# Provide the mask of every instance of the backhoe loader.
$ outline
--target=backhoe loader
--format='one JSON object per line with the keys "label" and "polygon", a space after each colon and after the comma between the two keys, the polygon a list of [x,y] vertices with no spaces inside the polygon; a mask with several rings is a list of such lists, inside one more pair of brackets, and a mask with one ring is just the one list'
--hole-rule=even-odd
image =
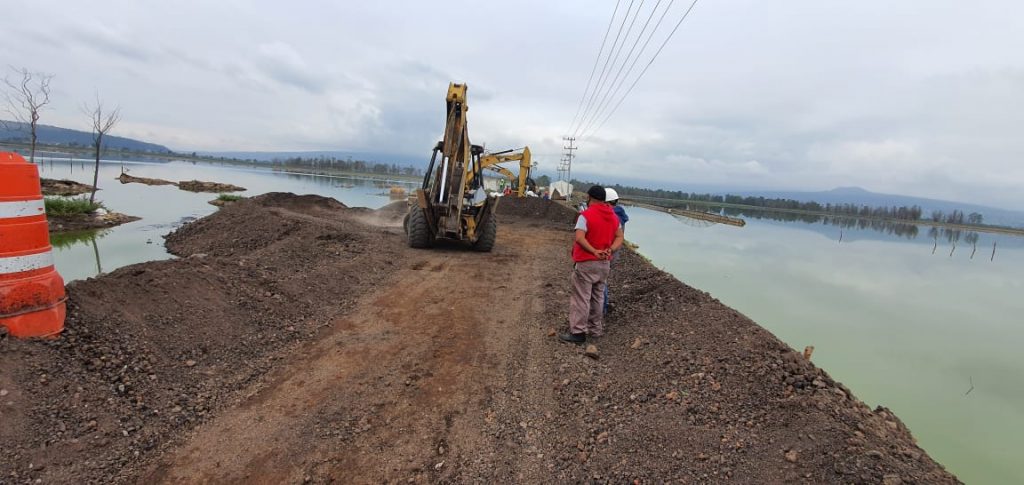
{"label": "backhoe loader", "polygon": [[481,156],[484,149],[480,146],[471,144],[468,134],[467,117],[466,84],[450,83],[446,97],[447,117],[443,138],[434,148],[421,188],[417,189],[404,224],[409,246],[416,248],[428,248],[438,239],[446,239],[469,242],[475,250],[490,251],[496,242],[497,224],[494,214],[497,199],[487,194],[483,187]]}

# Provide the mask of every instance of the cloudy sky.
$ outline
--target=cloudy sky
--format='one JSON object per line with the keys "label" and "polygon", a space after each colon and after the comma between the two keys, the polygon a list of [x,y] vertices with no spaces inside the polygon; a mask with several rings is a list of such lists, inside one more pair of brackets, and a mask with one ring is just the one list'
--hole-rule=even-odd
{"label": "cloudy sky", "polygon": [[[114,134],[160,143],[182,151],[345,150],[427,156],[443,127],[445,91],[450,80],[468,82],[472,140],[494,150],[530,145],[544,170],[553,173],[562,142],[578,107],[616,2],[612,0],[483,2],[477,1],[280,2],[226,0],[211,2],[0,0],[5,22],[0,63],[55,74],[53,102],[42,122],[81,130],[89,126],[79,107],[96,95],[122,108],[123,120]],[[1024,2],[920,0],[884,1],[756,0],[702,0],[608,123],[582,140],[574,171],[610,181],[653,181],[672,188],[711,186],[817,190],[854,184],[872,190],[1024,208]],[[648,32],[671,1],[665,20],[636,66],[635,77],[691,0],[633,0],[632,12],[641,11],[617,63],[622,64],[654,5],[659,6]],[[631,1],[620,1],[620,18]]]}

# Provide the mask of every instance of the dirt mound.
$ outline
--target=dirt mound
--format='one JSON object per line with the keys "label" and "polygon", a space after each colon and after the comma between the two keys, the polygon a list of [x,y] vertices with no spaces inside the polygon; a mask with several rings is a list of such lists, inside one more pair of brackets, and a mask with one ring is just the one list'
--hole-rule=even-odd
{"label": "dirt mound", "polygon": [[[98,278],[70,283],[66,331],[59,340],[44,342],[0,341],[0,385],[4,395],[0,409],[0,481],[24,482],[41,478],[48,482],[78,483],[120,481],[135,475],[139,467],[187,430],[208,419],[212,412],[239,398],[238,392],[258,382],[288,350],[315,336],[352,302],[391,274],[394,249],[400,247],[379,230],[347,219],[343,206],[328,199],[274,195],[237,202],[170,235],[167,246],[183,259],[132,265]],[[303,207],[315,207],[320,217],[309,216]]]}
{"label": "dirt mound", "polygon": [[313,194],[297,195],[293,193],[272,192],[251,198],[250,200],[259,205],[265,207],[278,207],[296,211],[314,210],[325,209],[329,211],[335,211],[348,208],[346,205],[334,199]]}
{"label": "dirt mound", "polygon": [[500,199],[496,208],[496,214],[504,216],[510,216],[531,219],[541,222],[548,222],[556,224],[572,224],[576,214],[574,210],[561,203],[536,197],[527,197],[519,198],[508,196]]}
{"label": "dirt mound", "polygon": [[408,212],[409,204],[406,200],[398,200],[390,203],[376,210],[377,213],[383,215],[395,215],[403,217]]}

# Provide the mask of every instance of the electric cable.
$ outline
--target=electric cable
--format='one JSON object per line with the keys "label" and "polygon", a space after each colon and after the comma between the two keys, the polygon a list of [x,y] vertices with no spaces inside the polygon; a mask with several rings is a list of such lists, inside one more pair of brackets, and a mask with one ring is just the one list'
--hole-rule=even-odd
{"label": "electric cable", "polygon": [[[612,59],[610,66],[607,72],[609,76],[604,77],[604,81],[609,81],[611,78],[610,74],[618,62],[619,57],[625,45],[628,40],[643,7],[645,0],[641,0],[626,31],[626,33],[614,54],[614,59]],[[597,87],[592,95],[592,101],[596,100],[604,85],[599,77],[599,82]],[[587,119],[587,115],[585,110],[583,119],[581,120],[576,132],[572,136],[576,136],[583,127],[583,121]],[[591,112],[591,117],[597,112]]]}
{"label": "electric cable", "polygon": [[683,22],[693,9],[693,7],[697,4],[697,0],[693,0],[693,2],[676,24],[676,26],[662,44],[650,59],[637,77],[626,91],[622,98],[618,99],[615,105],[597,128],[589,133],[584,134],[581,139],[591,136],[599,132],[604,125],[618,109],[623,103],[640,81],[647,72],[650,66],[665,47],[683,24]]}
{"label": "electric cable", "polygon": [[[597,56],[595,59],[594,65],[579,104],[577,110],[569,127],[570,129],[575,125],[587,96],[603,51],[609,34],[619,7],[621,3],[621,0],[617,0],[616,5],[607,27]],[[570,130],[566,130],[567,134]]]}
{"label": "electric cable", "polygon": [[[609,51],[598,77],[598,85],[599,87],[607,71],[608,63],[611,58],[611,53],[615,48],[621,35],[623,27],[624,27],[635,0],[630,0],[630,4],[628,6],[625,14],[619,26],[616,37],[613,42],[612,46]],[[597,89],[595,88],[586,104],[583,113],[583,119],[585,119],[593,103]],[[574,129],[569,130],[574,133],[578,130],[578,126]]]}
{"label": "electric cable", "polygon": [[[648,44],[655,34],[666,16],[675,0],[671,0],[645,41],[641,49],[630,63],[630,59],[639,41],[643,36],[646,31],[662,0],[658,0],[647,19],[642,29],[635,40],[630,50],[616,74],[614,80],[608,86],[608,90],[604,93],[595,110],[587,123],[583,124],[582,131],[584,133],[592,127],[604,114],[612,99],[615,99],[622,86],[633,70],[637,62],[642,56],[646,49]],[[630,66],[625,75],[622,75],[623,70],[628,62]]]}

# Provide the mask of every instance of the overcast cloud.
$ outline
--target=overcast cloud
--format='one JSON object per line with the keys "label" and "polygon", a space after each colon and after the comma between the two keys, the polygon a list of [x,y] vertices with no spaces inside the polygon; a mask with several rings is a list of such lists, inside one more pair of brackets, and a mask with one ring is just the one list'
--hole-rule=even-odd
{"label": "overcast cloud", "polygon": [[[494,150],[530,145],[545,171],[553,173],[564,134],[575,112],[615,1],[416,2],[124,1],[0,1],[6,20],[0,51],[1,63],[56,74],[52,108],[44,114],[43,123],[82,129],[88,126],[78,107],[98,92],[105,101],[122,106],[123,121],[115,134],[164,144],[176,150],[353,150],[426,156],[443,129],[443,96],[450,79],[469,83],[471,139]],[[823,2],[819,0],[703,0],[609,123],[582,144],[574,171],[611,180],[646,180],[678,188],[696,185],[815,190],[855,184],[876,191],[960,200],[1024,209],[1024,135],[1024,3],[1016,1],[963,2],[930,0]],[[688,2],[679,1],[666,22],[674,21]]]}

